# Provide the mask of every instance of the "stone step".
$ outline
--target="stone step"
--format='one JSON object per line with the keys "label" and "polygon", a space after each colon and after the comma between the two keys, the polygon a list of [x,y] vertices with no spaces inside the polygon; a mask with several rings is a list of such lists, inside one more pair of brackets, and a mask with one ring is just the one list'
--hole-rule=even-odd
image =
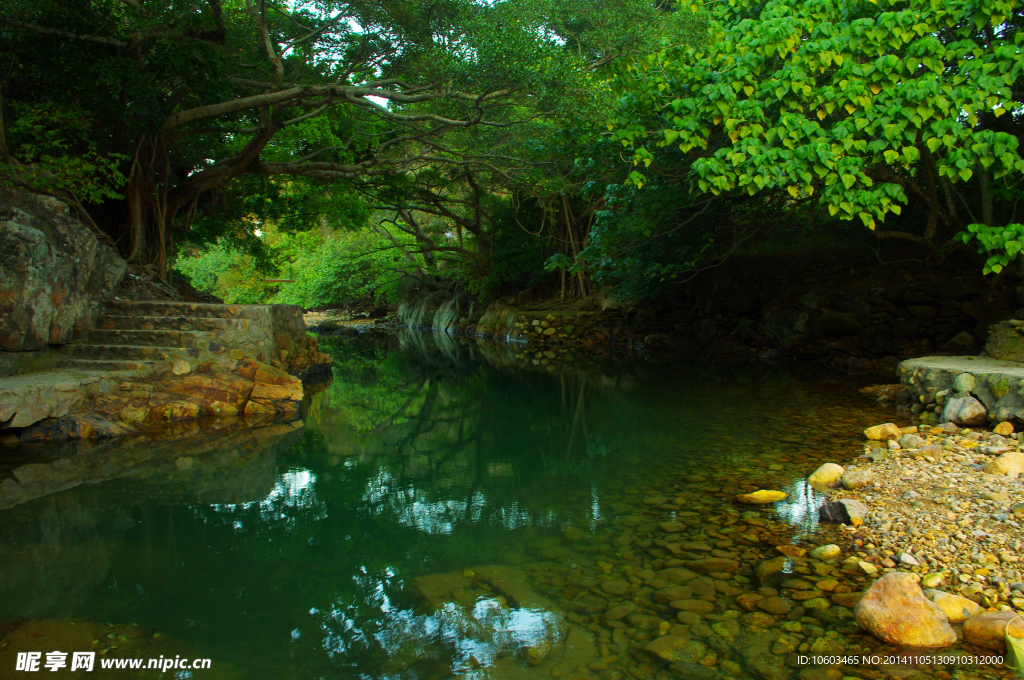
{"label": "stone step", "polygon": [[257,318],[268,313],[269,309],[267,305],[231,305],[158,301],[136,301],[115,300],[104,302],[104,312],[109,315],[132,316],[150,316],[235,319],[240,318]]}
{"label": "stone step", "polygon": [[213,317],[197,318],[178,316],[155,316],[103,314],[97,321],[96,328],[103,330],[171,330],[194,331],[210,331],[225,330],[244,327],[245,321],[241,319]]}
{"label": "stone step", "polygon": [[189,350],[184,348],[167,346],[82,344],[74,344],[67,347],[75,359],[101,360],[125,360],[154,362],[170,358],[184,358],[191,355]]}
{"label": "stone step", "polygon": [[120,330],[96,329],[90,332],[88,341],[90,345],[99,345],[110,346],[119,345],[208,349],[210,342],[210,332],[186,330]]}
{"label": "stone step", "polygon": [[115,360],[81,359],[69,358],[57,362],[56,368],[72,370],[108,372],[114,371],[135,370],[143,369],[154,365],[156,361],[134,360]]}

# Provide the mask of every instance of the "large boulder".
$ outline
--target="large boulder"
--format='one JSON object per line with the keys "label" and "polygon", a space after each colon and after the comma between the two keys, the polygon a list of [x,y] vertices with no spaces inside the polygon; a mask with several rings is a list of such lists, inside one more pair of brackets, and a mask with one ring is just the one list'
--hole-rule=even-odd
{"label": "large boulder", "polygon": [[985,424],[987,417],[987,411],[984,405],[968,393],[962,392],[947,401],[942,414],[942,421],[964,426],[972,427]]}
{"label": "large boulder", "polygon": [[926,598],[914,577],[908,573],[890,572],[876,581],[863,596],[854,611],[856,623],[877,638],[887,643],[904,646],[934,648],[945,647],[956,643],[957,637],[942,609]]}
{"label": "large boulder", "polygon": [[42,349],[48,346],[67,343],[75,332],[91,328],[100,312],[102,300],[110,296],[119,284],[127,269],[127,264],[112,247],[101,242],[89,227],[73,216],[65,204],[55,199],[20,191],[9,191],[0,195],[0,350],[11,352]]}
{"label": "large boulder", "polygon": [[[1014,611],[998,611],[996,612],[983,612],[973,617],[964,623],[963,632],[965,641],[970,644],[1000,652],[1006,652],[1005,636],[1008,627],[1018,616]],[[1017,621],[1012,624],[1010,631],[1012,637],[1017,638],[1024,637],[1024,622]]]}
{"label": "large boulder", "polygon": [[942,420],[947,423],[953,423],[970,427],[974,427],[978,425],[984,425],[988,418],[988,414],[983,403],[966,392],[957,392],[957,395],[946,401],[946,407],[942,411]]}
{"label": "large boulder", "polygon": [[985,347],[985,353],[996,359],[1018,362],[1024,362],[1024,321],[1013,319],[994,324],[989,327],[989,335]]}
{"label": "large boulder", "polygon": [[1015,450],[1004,453],[988,463],[984,468],[984,472],[990,474],[1001,475],[1015,478],[1024,473],[1024,453]]}

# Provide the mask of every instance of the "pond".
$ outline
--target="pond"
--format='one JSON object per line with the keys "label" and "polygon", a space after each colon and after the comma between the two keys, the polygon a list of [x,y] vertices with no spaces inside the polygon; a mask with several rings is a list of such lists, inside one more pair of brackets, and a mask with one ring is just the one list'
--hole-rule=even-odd
{"label": "pond", "polygon": [[[151,446],[53,454],[50,466],[78,465],[79,481],[0,511],[0,620],[37,619],[39,650],[82,645],[105,656],[189,655],[212,658],[211,671],[169,671],[160,677],[283,679],[352,678],[764,678],[812,678],[797,656],[875,650],[851,621],[850,597],[867,583],[831,564],[803,558],[799,548],[843,541],[841,529],[817,525],[815,495],[800,480],[823,462],[845,460],[859,453],[859,431],[896,414],[856,393],[865,381],[831,375],[826,370],[612,361],[586,367],[517,358],[513,349],[408,333],[396,338],[321,338],[321,346],[336,356],[333,377],[304,407],[302,422],[251,430],[238,427]],[[736,493],[775,488],[790,494],[782,503],[754,507],[735,504]],[[784,553],[794,557],[765,591],[753,568]],[[672,641],[670,650],[650,646],[655,639]],[[6,474],[26,461],[5,461]],[[152,646],[163,635],[168,647]]]}

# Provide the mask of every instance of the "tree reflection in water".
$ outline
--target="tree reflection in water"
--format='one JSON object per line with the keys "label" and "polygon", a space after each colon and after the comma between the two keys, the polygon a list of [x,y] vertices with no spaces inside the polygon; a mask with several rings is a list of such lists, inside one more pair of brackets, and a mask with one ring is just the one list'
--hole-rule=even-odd
{"label": "tree reflection in water", "polygon": [[[630,511],[638,492],[697,472],[731,476],[732,481],[789,484],[795,475],[779,463],[790,455],[775,435],[793,429],[794,414],[813,420],[823,402],[821,385],[775,369],[643,366],[525,370],[508,347],[409,332],[393,339],[321,338],[321,345],[335,356],[334,378],[304,405],[301,440],[269,446],[256,466],[231,443],[198,456],[186,442],[161,456],[162,465],[192,454],[211,484],[202,494],[134,477],[71,489],[0,511],[0,584],[30,584],[17,599],[3,599],[6,617],[45,616],[146,624],[183,638],[212,658],[233,662],[255,678],[414,678],[475,677],[500,654],[531,644],[562,625],[555,607],[524,605],[471,578],[474,588],[451,591],[467,601],[426,607],[411,585],[425,575],[460,577],[464,569],[554,558],[568,529],[594,537],[586,549],[615,553],[609,522]],[[821,428],[801,433],[800,451],[818,448],[835,435]],[[795,493],[791,522],[804,524],[815,499]],[[267,470],[259,485],[239,483],[249,471]],[[218,494],[217,488],[256,488],[260,494]],[[24,574],[53,574],[46,587]],[[77,581],[71,577],[78,563],[90,565]],[[777,407],[778,395],[786,394],[786,413]]]}

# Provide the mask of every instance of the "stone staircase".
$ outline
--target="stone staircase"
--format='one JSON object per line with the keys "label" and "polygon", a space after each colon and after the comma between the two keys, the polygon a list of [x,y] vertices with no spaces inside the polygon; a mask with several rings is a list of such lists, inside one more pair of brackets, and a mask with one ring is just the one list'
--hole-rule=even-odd
{"label": "stone staircase", "polygon": [[139,370],[161,361],[182,359],[194,363],[203,355],[220,353],[242,343],[265,307],[157,301],[116,301],[105,301],[103,313],[88,336],[66,346],[66,357],[57,363],[59,368],[96,371]]}

